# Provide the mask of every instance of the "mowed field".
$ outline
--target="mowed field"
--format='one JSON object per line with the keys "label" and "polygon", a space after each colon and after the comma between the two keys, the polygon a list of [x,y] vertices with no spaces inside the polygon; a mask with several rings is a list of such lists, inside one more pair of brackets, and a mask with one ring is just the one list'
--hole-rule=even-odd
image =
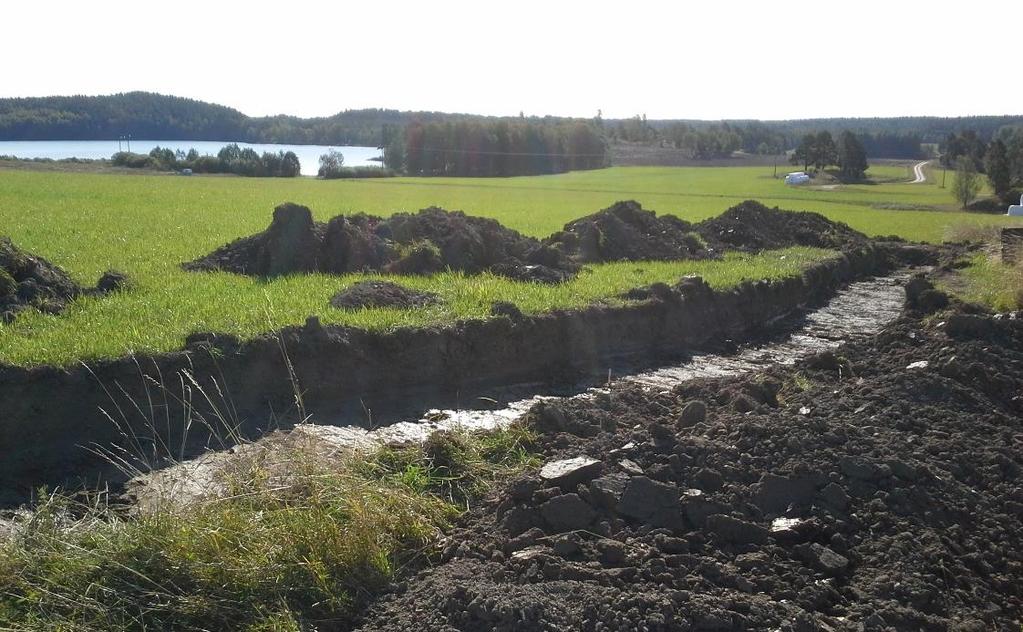
{"label": "mowed field", "polygon": [[[444,274],[429,278],[403,277],[401,283],[439,293],[446,303],[429,309],[341,311],[327,304],[334,292],[366,276],[303,275],[266,282],[222,273],[184,273],[179,265],[229,241],[265,229],[274,206],[286,200],[310,206],[318,220],[359,211],[383,215],[434,205],[498,219],[507,226],[541,238],[561,228],[566,222],[601,209],[620,199],[637,199],[647,208],[693,221],[712,216],[747,198],[788,209],[816,211],[872,235],[899,235],[912,240],[940,241],[950,227],[963,224],[1002,224],[1005,217],[951,212],[949,192],[932,183],[913,185],[898,182],[819,189],[794,189],[771,177],[770,167],[697,168],[645,168],[635,167],[547,176],[500,179],[383,179],[362,181],[95,174],[0,170],[0,235],[9,235],[17,244],[62,266],[79,282],[91,286],[107,268],[125,271],[136,283],[131,290],[101,299],[81,299],[60,317],[24,311],[12,325],[0,325],[0,363],[66,365],[80,360],[177,349],[191,331],[217,331],[249,337],[318,315],[323,322],[373,328],[433,324],[458,318],[486,316],[493,300],[511,300],[527,312],[577,306],[613,297],[626,289],[655,281],[672,281],[684,274],[700,274],[718,288],[748,279],[789,275],[829,253],[804,248],[752,257],[731,256],[720,262],[622,263],[594,266],[574,281],[556,287],[510,281],[499,277]],[[881,166],[870,171],[877,180],[892,181],[910,177],[906,167]]]}

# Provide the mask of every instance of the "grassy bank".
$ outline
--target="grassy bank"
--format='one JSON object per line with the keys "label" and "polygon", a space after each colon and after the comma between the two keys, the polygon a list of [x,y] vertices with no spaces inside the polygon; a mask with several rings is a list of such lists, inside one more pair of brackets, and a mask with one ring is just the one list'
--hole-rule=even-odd
{"label": "grassy bank", "polygon": [[[729,168],[620,168],[549,176],[499,179],[391,179],[334,181],[152,176],[0,171],[0,234],[9,234],[18,245],[51,259],[83,283],[92,285],[103,271],[112,267],[130,274],[136,285],[130,292],[100,300],[84,299],[59,318],[24,312],[11,326],[0,325],[0,362],[23,364],[66,364],[86,359],[179,348],[187,333],[211,330],[249,336],[318,314],[323,322],[376,328],[428,324],[485,315],[492,300],[511,300],[528,312],[581,305],[651,281],[671,281],[685,273],[701,274],[719,288],[743,279],[791,274],[822,254],[804,251],[710,264],[619,264],[595,267],[575,282],[559,288],[541,288],[489,276],[441,275],[431,279],[406,278],[401,282],[440,293],[447,304],[423,311],[370,310],[352,313],[329,309],[328,298],[357,278],[312,276],[264,282],[220,274],[201,275],[182,272],[179,265],[231,240],[266,228],[273,205],[288,200],[310,206],[321,221],[339,213],[362,211],[384,214],[436,205],[495,218],[510,227],[538,237],[552,233],[568,221],[600,209],[617,200],[635,198],[651,209],[698,221],[750,197],[793,210],[815,210],[871,234],[897,234],[910,239],[939,241],[952,224],[990,225],[1005,222],[1007,218],[936,210],[884,210],[880,207],[939,209],[950,207],[950,195],[935,184],[887,184],[842,186],[829,190],[787,187],[765,167]],[[909,177],[904,167],[880,166],[871,171],[879,181]]]}
{"label": "grassy bank", "polygon": [[15,527],[14,536],[0,542],[0,629],[37,630],[123,630],[128,629],[267,630],[332,629],[345,622],[404,565],[420,563],[431,555],[437,538],[468,503],[500,479],[533,464],[530,433],[514,428],[469,436],[436,434],[424,446],[386,447],[369,454],[296,451],[280,446],[264,447],[230,473],[222,473],[220,493],[184,507],[168,503],[140,514],[127,515],[103,506],[80,506],[58,496],[42,503],[32,516]]}
{"label": "grassy bank", "polygon": [[959,270],[955,276],[946,280],[943,285],[943,289],[954,293],[963,300],[979,303],[997,311],[1010,311],[1023,308],[1023,265],[1019,264],[1006,265],[1002,263],[999,256],[989,253],[980,253],[969,257],[967,266]]}

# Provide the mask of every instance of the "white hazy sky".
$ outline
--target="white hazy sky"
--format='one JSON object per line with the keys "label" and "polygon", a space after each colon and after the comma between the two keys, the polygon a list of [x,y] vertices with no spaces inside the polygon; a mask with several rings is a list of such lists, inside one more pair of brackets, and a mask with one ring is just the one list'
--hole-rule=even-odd
{"label": "white hazy sky", "polygon": [[379,107],[504,115],[545,114],[615,118],[644,113],[650,118],[800,118],[828,116],[1023,114],[1023,78],[1019,71],[1023,37],[1023,0],[786,2],[688,1],[571,2],[562,0],[498,2],[368,0],[320,2],[310,0],[229,2],[216,0],[31,2],[6,0],[0,6],[3,60],[0,64],[0,96],[99,94],[143,90],[185,96],[227,105],[251,115],[286,113],[304,116],[329,115],[345,109]]}

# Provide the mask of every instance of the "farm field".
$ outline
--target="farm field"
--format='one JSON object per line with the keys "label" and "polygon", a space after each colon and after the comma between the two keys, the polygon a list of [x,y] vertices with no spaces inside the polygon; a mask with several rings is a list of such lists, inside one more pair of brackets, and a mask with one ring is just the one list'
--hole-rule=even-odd
{"label": "farm field", "polygon": [[[623,263],[594,266],[576,280],[556,288],[512,281],[499,277],[444,274],[429,278],[404,277],[401,283],[439,293],[446,304],[422,310],[377,309],[349,312],[329,308],[329,296],[365,275],[289,277],[268,282],[222,273],[185,273],[178,266],[232,240],[265,229],[273,206],[287,200],[311,207],[318,220],[358,211],[384,215],[433,205],[490,217],[524,233],[545,237],[568,222],[624,199],[636,199],[649,209],[695,221],[715,215],[748,198],[787,209],[816,211],[871,235],[897,235],[913,240],[940,241],[949,227],[961,224],[991,225],[1006,222],[1006,217],[949,212],[950,194],[933,183],[911,185],[897,182],[818,189],[793,189],[770,177],[771,168],[626,168],[509,179],[409,178],[351,181],[241,178],[0,171],[0,234],[7,234],[20,246],[63,266],[77,281],[90,286],[107,268],[125,271],[136,284],[131,290],[107,298],[79,300],[60,317],[24,312],[14,323],[0,327],[0,363],[66,365],[80,360],[177,349],[191,331],[214,331],[250,336],[302,321],[314,313],[324,322],[374,328],[441,323],[456,318],[485,316],[493,300],[511,300],[527,313],[581,305],[613,296],[629,288],[655,281],[671,281],[684,274],[699,274],[720,288],[746,279],[785,276],[829,253],[802,248],[750,257],[732,256],[721,262]],[[870,174],[881,182],[910,177],[908,168],[888,165],[873,168]]]}

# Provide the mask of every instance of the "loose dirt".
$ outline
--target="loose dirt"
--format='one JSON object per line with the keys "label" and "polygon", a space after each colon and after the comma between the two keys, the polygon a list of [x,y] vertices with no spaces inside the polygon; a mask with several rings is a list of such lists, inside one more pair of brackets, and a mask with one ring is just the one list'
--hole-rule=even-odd
{"label": "loose dirt", "polygon": [[82,293],[82,289],[62,270],[45,259],[33,255],[18,248],[8,238],[0,237],[0,322],[11,322],[19,311],[33,307],[48,313],[58,313],[64,309],[69,302]]}
{"label": "loose dirt", "polygon": [[430,207],[414,214],[400,213],[385,219],[363,214],[336,217],[325,224],[314,222],[309,208],[285,203],[275,209],[272,223],[265,232],[227,244],[209,255],[184,265],[189,270],[221,270],[263,277],[315,271],[336,274],[373,271],[401,274],[430,274],[449,269],[474,274],[488,271],[515,279],[557,283],[570,277],[579,269],[559,253],[536,240],[504,227],[495,220]]}
{"label": "loose dirt", "polygon": [[359,630],[965,630],[1018,629],[1023,612],[1023,492],[1019,482],[1023,468],[1023,318],[955,303],[939,310],[931,284],[916,278],[907,285],[907,312],[877,335],[812,356],[792,367],[776,366],[741,376],[695,379],[668,390],[623,380],[599,396],[546,401],[532,407],[524,420],[540,433],[538,448],[548,462],[542,470],[508,483],[471,512],[441,548],[440,564],[403,579],[368,613]]}
{"label": "loose dirt", "polygon": [[706,248],[702,238],[695,232],[692,224],[671,215],[658,216],[652,211],[645,210],[635,201],[623,201],[601,211],[566,224],[563,230],[544,240],[548,244],[565,254],[568,258],[581,263],[591,263],[617,261],[703,259],[713,256]]}
{"label": "loose dirt", "polygon": [[331,300],[331,305],[340,309],[354,309],[372,307],[385,307],[406,308],[422,307],[438,303],[440,300],[438,295],[430,292],[420,292],[388,281],[361,281],[337,293]]}
{"label": "loose dirt", "polygon": [[220,270],[262,277],[311,272],[333,273],[366,272],[425,275],[449,269],[475,274],[487,271],[515,279],[557,283],[572,278],[584,264],[617,261],[704,259],[718,257],[726,250],[754,251],[800,245],[842,249],[864,246],[869,239],[844,224],[835,223],[818,214],[770,209],[755,201],[744,202],[719,216],[695,225],[668,214],[659,216],[633,201],[623,201],[599,212],[566,224],[563,230],[541,241],[506,228],[496,221],[431,207],[414,214],[400,213],[385,219],[363,214],[336,217],[324,224],[315,222],[308,207],[285,203],[275,209],[272,222],[267,231],[234,241],[197,260],[184,264],[188,271]]}
{"label": "loose dirt", "polygon": [[782,248],[794,246],[809,246],[822,248],[845,249],[861,245],[868,241],[867,237],[843,223],[835,222],[817,213],[807,212],[782,211],[776,208],[769,208],[756,201],[748,200],[726,211],[720,216],[706,220],[696,225],[697,232],[712,246],[723,249],[751,251]]}

